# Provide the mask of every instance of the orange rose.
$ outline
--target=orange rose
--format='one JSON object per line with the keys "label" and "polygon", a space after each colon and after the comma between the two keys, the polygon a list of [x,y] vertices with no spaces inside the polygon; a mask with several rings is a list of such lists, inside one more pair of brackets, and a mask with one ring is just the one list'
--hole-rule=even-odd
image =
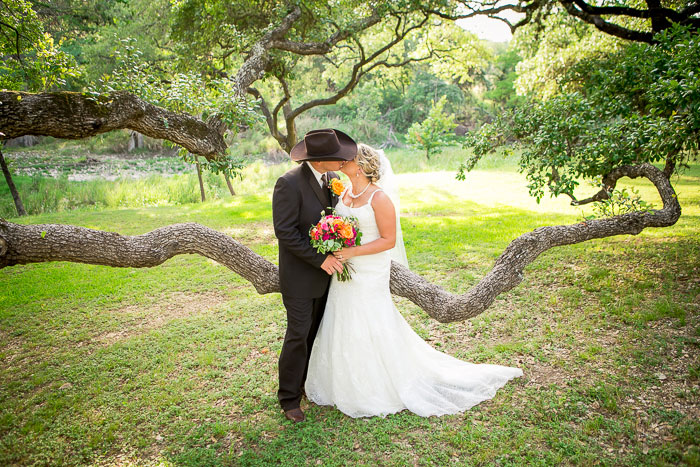
{"label": "orange rose", "polygon": [[347,224],[341,228],[340,233],[341,237],[348,239],[352,238],[353,234],[353,230],[351,225]]}
{"label": "orange rose", "polygon": [[336,178],[332,179],[330,183],[330,187],[334,194],[338,196],[342,193],[345,188],[343,183],[339,180],[339,179]]}

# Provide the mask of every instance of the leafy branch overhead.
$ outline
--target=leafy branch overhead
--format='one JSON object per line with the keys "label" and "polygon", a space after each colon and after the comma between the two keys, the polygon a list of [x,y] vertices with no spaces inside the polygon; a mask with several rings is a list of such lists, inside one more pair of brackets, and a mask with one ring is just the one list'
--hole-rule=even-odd
{"label": "leafy branch overhead", "polygon": [[[636,44],[579,62],[560,80],[561,90],[557,95],[543,101],[534,100],[507,113],[468,137],[463,145],[474,153],[462,166],[461,176],[475,165],[481,157],[497,148],[509,148],[512,141],[523,150],[519,163],[529,182],[530,193],[539,200],[544,196],[546,188],[553,196],[566,195],[577,205],[608,199],[620,177],[620,167],[642,163],[664,164],[667,177],[677,168],[697,158],[700,150],[700,86],[696,77],[700,75],[700,37],[687,28],[673,27],[657,35],[655,44]],[[578,199],[575,192],[582,178],[603,186],[598,193],[585,199]]]}

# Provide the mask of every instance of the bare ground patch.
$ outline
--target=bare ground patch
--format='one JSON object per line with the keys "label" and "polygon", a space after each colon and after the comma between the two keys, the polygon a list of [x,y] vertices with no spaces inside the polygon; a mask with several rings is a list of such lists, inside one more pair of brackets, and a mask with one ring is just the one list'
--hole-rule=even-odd
{"label": "bare ground patch", "polygon": [[268,222],[254,222],[236,226],[228,227],[220,230],[234,239],[245,244],[255,243],[276,244],[276,239],[272,223]]}
{"label": "bare ground patch", "polygon": [[220,292],[189,293],[179,292],[173,292],[162,297],[151,305],[131,305],[114,310],[114,314],[122,316],[133,316],[133,319],[127,322],[122,329],[100,334],[93,338],[92,342],[105,346],[111,345],[122,340],[141,335],[164,326],[174,320],[197,315],[207,314],[213,309],[231,299]]}

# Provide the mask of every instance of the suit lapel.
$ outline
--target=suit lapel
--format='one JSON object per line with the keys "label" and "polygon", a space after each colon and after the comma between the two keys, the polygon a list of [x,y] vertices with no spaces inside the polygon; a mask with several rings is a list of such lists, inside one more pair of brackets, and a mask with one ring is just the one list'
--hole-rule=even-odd
{"label": "suit lapel", "polygon": [[318,199],[321,203],[324,209],[330,205],[331,201],[329,198],[328,191],[327,189],[322,189],[319,184],[310,168],[304,163],[302,169],[305,174],[307,182],[308,182],[315,194]]}

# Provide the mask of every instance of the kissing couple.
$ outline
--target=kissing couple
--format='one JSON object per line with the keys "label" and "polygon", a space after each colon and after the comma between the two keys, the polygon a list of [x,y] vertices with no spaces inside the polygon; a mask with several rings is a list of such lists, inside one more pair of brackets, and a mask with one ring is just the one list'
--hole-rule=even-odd
{"label": "kissing couple", "polygon": [[[317,405],[333,405],[351,417],[384,416],[407,409],[423,417],[458,413],[494,396],[497,390],[510,380],[523,374],[518,368],[464,362],[434,349],[417,335],[394,306],[389,287],[392,259],[407,266],[398,213],[398,192],[390,163],[382,151],[360,144],[339,130],[323,129],[309,132],[290,152],[290,158],[300,164],[277,179],[272,200],[274,230],[279,244],[279,270],[282,299],[287,313],[287,328],[279,360],[279,401],[287,419],[297,422],[306,420],[299,404],[303,395]],[[310,242],[309,229],[334,208],[338,216],[357,218],[363,243],[328,254],[319,254]],[[334,171],[342,171],[352,183],[339,196],[328,187],[339,176]],[[336,272],[342,272],[345,263],[351,266],[352,278],[348,281],[338,281]]]}

